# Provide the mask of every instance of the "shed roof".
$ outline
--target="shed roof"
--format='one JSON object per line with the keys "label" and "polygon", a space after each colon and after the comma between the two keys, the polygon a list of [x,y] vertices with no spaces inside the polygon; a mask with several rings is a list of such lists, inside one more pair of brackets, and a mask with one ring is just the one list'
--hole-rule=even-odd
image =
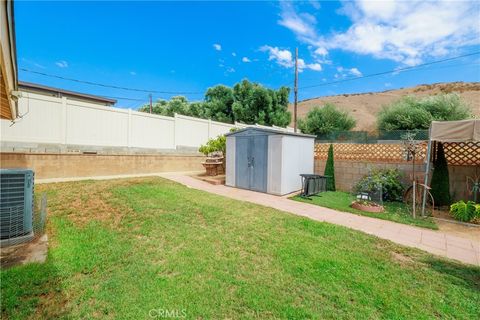
{"label": "shed roof", "polygon": [[67,90],[43,85],[29,82],[19,81],[19,88],[23,90],[33,91],[41,93],[45,93],[52,94],[56,96],[64,96],[93,102],[100,103],[107,105],[112,105],[118,102],[114,99],[108,98],[100,96],[82,93]]}
{"label": "shed roof", "polygon": [[471,120],[447,121],[433,121],[431,125],[430,134],[430,140],[433,140],[443,142],[466,142],[471,141],[480,142],[480,120],[476,119],[469,119]]}
{"label": "shed roof", "polygon": [[232,136],[239,135],[247,131],[255,131],[264,132],[268,134],[294,136],[306,138],[316,138],[316,136],[314,135],[310,135],[285,131],[272,128],[272,129],[268,128],[252,127],[249,127],[225,134],[227,136]]}

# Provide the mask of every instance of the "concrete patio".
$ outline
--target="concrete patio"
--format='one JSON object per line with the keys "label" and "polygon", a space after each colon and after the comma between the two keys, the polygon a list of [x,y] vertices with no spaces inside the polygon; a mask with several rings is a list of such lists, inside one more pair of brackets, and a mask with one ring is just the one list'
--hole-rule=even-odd
{"label": "concrete patio", "polygon": [[351,214],[309,204],[290,200],[284,197],[280,197],[262,193],[228,187],[221,185],[213,185],[184,174],[175,173],[158,174],[163,177],[183,184],[189,187],[235,199],[254,203],[270,207],[297,215],[307,217],[314,220],[336,224],[367,233],[403,245],[420,249],[436,255],[442,256],[468,264],[480,265],[480,242],[477,237],[462,237],[450,232],[430,230],[379,219]]}

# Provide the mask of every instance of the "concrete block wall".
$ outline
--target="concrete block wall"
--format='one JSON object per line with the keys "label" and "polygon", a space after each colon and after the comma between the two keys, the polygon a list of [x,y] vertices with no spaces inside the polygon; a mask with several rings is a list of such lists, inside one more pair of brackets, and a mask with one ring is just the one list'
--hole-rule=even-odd
{"label": "concrete block wall", "polygon": [[34,170],[36,179],[45,179],[120,175],[147,174],[163,172],[198,171],[204,170],[202,164],[204,157],[197,154],[161,154],[143,155],[139,154],[135,155],[129,154],[120,155],[82,154],[69,154],[9,153],[0,153],[0,168],[29,168]]}
{"label": "concrete block wall", "polygon": [[[412,163],[374,162],[362,162],[343,160],[344,161],[335,160],[335,172],[336,186],[337,190],[350,192],[355,184],[362,178],[375,168],[386,169],[398,169],[403,175],[403,182],[406,186],[411,184],[412,168]],[[454,200],[467,199],[469,196],[466,190],[466,177],[470,176],[474,178],[475,174],[480,175],[480,168],[473,166],[449,166],[450,191]],[[315,159],[315,173],[323,175],[325,167],[326,161]],[[424,164],[415,164],[416,177],[423,181],[425,167]]]}

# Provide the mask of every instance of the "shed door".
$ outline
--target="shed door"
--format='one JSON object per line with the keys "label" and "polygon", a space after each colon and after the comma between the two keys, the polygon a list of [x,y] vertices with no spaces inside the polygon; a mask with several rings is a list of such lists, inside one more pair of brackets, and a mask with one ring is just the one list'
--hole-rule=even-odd
{"label": "shed door", "polygon": [[264,135],[260,135],[256,136],[236,136],[236,166],[236,186],[240,188],[248,189],[263,192],[267,192],[267,156],[268,136]]}
{"label": "shed door", "polygon": [[235,173],[236,187],[247,189],[250,189],[250,158],[248,153],[249,147],[250,137],[237,136],[235,140],[236,140],[235,160]]}
{"label": "shed door", "polygon": [[263,192],[267,192],[267,155],[268,135],[261,135],[252,137],[251,150],[250,185],[250,189],[257,191]]}

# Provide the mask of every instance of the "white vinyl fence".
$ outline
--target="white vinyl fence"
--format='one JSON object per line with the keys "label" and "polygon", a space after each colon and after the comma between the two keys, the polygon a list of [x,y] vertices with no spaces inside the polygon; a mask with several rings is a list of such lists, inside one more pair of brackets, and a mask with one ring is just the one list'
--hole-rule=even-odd
{"label": "white vinyl fence", "polygon": [[[79,101],[71,99],[54,97],[38,94],[23,92],[19,102],[19,112],[22,117],[13,124],[6,120],[1,120],[1,142],[17,142],[71,145],[159,149],[175,149],[179,147],[189,147],[196,148],[205,143],[210,139],[229,132],[233,128],[240,128],[248,126],[240,123],[230,124],[179,115],[169,117],[111,107],[100,106],[93,103]],[[293,128],[284,128],[275,127],[273,128],[291,131]]]}

